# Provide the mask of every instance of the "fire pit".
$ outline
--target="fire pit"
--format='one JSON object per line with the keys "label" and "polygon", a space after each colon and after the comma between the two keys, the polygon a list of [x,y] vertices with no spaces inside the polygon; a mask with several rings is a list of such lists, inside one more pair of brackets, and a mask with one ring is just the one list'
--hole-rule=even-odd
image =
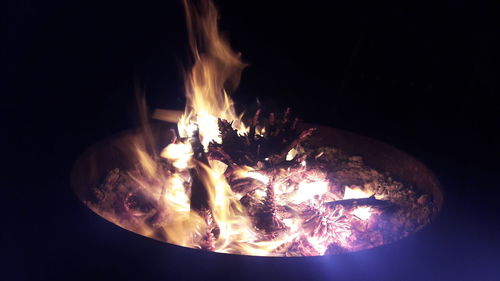
{"label": "fire pit", "polygon": [[[247,252],[239,252],[229,248],[222,252],[262,255],[306,255],[332,254],[365,249],[390,243],[424,227],[435,216],[442,204],[442,194],[438,182],[430,171],[422,164],[404,152],[378,141],[341,130],[316,125],[317,133],[311,137],[310,142],[321,147],[334,145],[337,149],[351,155],[362,155],[363,162],[374,169],[387,172],[398,181],[411,184],[412,188],[404,185],[408,190],[397,190],[403,194],[411,191],[416,202],[408,202],[412,205],[400,211],[391,210],[391,206],[381,206],[388,214],[384,216],[377,210],[379,201],[369,201],[373,187],[368,187],[362,191],[354,186],[347,187],[347,193],[351,192],[367,201],[356,203],[354,199],[351,206],[346,205],[341,207],[355,213],[344,230],[351,235],[353,227],[365,227],[360,233],[380,235],[385,232],[386,237],[356,237],[358,240],[352,248],[343,248],[336,244],[328,249],[306,250],[299,252],[276,252],[267,248],[261,249],[257,246]],[[122,171],[134,171],[137,167],[137,158],[130,155],[136,155],[132,143],[140,143],[143,137],[142,130],[131,130],[97,143],[86,151],[76,163],[72,178],[76,193],[92,210],[106,219],[124,228],[142,235],[166,242],[170,242],[165,229],[168,225],[155,225],[155,220],[160,220],[156,208],[154,199],[141,198],[144,187],[135,186],[127,187],[123,190],[118,190],[118,186],[103,186],[103,175],[109,181],[115,172]],[[167,124],[156,124],[152,130],[155,142],[162,148],[172,140],[172,126]],[[356,210],[362,210],[373,207],[373,214],[367,213],[368,218],[363,216],[363,211],[356,215]],[[397,217],[408,212],[417,212],[416,218]],[[116,188],[111,192],[106,194],[101,188]],[[95,204],[100,201],[110,200],[108,204]],[[115,198],[103,199],[112,195],[116,191]],[[431,213],[422,213],[422,206]],[[358,162],[360,158],[354,157],[353,161]],[[416,224],[408,227],[405,223]],[[387,190],[381,190],[382,195]],[[280,241],[284,244],[289,241]],[[189,213],[189,209],[184,211]],[[200,243],[199,248],[203,248]]]}
{"label": "fire pit", "polygon": [[293,119],[289,109],[280,114],[270,113],[261,119],[259,109],[245,123],[242,116],[235,113],[232,101],[226,91],[236,88],[244,65],[218,33],[216,10],[211,2],[205,0],[193,6],[185,0],[186,13],[191,46],[195,63],[186,78],[187,103],[185,112],[157,111],[155,117],[178,124],[158,123],[152,126],[146,121],[141,129],[126,132],[94,145],[77,161],[72,178],[76,193],[87,206],[106,219],[124,228],[142,235],[176,245],[224,253],[266,256],[311,256],[342,253],[363,250],[391,243],[419,230],[430,222],[442,206],[442,194],[437,180],[425,166],[410,156],[386,144],[351,133],[331,128],[302,123],[297,119]]}

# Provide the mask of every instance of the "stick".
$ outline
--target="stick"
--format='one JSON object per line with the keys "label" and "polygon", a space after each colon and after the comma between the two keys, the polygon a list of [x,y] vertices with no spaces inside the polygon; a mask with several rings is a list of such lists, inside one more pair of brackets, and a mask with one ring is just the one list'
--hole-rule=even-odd
{"label": "stick", "polygon": [[373,194],[371,197],[365,198],[348,199],[342,200],[338,200],[325,203],[326,206],[330,207],[334,207],[338,205],[341,205],[347,207],[362,206],[366,205],[371,206],[385,207],[394,206],[394,203],[391,202],[387,200],[382,200],[376,199]]}

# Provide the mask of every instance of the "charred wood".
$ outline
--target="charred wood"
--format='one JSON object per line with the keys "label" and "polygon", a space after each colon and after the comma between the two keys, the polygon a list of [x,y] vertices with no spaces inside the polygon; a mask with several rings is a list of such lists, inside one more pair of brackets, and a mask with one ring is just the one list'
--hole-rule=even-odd
{"label": "charred wood", "polygon": [[395,205],[391,202],[387,200],[380,200],[375,198],[375,196],[371,196],[367,198],[346,199],[342,200],[338,200],[325,203],[324,204],[329,207],[334,207],[338,205],[339,205],[343,206],[347,208],[359,206],[372,206],[384,208],[391,207],[395,207]]}

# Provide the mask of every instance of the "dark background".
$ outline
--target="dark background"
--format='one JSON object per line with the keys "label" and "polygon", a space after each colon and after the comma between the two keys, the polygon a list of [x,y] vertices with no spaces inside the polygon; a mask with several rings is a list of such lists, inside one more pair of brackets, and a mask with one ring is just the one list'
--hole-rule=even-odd
{"label": "dark background", "polygon": [[445,204],[440,216],[427,229],[396,243],[381,248],[341,256],[291,259],[230,256],[196,251],[156,242],[119,228],[97,216],[80,203],[70,190],[69,177],[73,163],[84,149],[97,141],[120,131],[137,126],[133,85],[134,74],[145,82],[150,107],[182,109],[184,105],[181,69],[187,62],[186,30],[180,1],[24,1],[6,1],[2,10],[1,80],[2,150],[2,236],[0,280],[401,280],[500,280],[500,242],[498,164],[498,144],[499,42],[498,2],[454,0],[444,1],[299,1],[216,1],[221,13],[221,26],[249,66],[244,72],[240,89],[233,95],[237,103],[251,108],[257,97],[266,108],[275,109],[289,106],[304,120],[351,131],[387,142],[415,156],[436,173],[444,188]]}

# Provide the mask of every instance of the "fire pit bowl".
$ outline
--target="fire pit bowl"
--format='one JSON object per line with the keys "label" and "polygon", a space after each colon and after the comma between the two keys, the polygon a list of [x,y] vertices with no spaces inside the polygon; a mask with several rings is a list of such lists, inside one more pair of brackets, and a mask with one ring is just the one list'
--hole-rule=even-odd
{"label": "fire pit bowl", "polygon": [[[365,164],[376,170],[389,173],[394,178],[403,183],[411,184],[418,192],[429,195],[434,211],[431,216],[432,219],[441,208],[443,203],[443,195],[439,182],[430,170],[424,165],[413,157],[385,143],[366,137],[338,129],[315,125],[317,132],[310,138],[309,143],[320,146],[334,146],[349,154],[361,156]],[[124,170],[132,169],[137,161],[136,155],[133,150],[133,144],[144,140],[143,129],[131,129],[123,132],[94,144],[83,153],[76,162],[71,175],[72,184],[75,192],[81,201],[96,213],[107,220],[130,231],[161,241],[166,241],[163,237],[139,227],[127,221],[119,220],[89,203],[92,196],[92,189],[100,185],[107,172],[116,168]],[[171,141],[173,132],[171,129],[175,128],[173,124],[160,122],[152,124],[153,139],[158,152]],[[313,126],[309,124],[302,124],[303,129]]]}

